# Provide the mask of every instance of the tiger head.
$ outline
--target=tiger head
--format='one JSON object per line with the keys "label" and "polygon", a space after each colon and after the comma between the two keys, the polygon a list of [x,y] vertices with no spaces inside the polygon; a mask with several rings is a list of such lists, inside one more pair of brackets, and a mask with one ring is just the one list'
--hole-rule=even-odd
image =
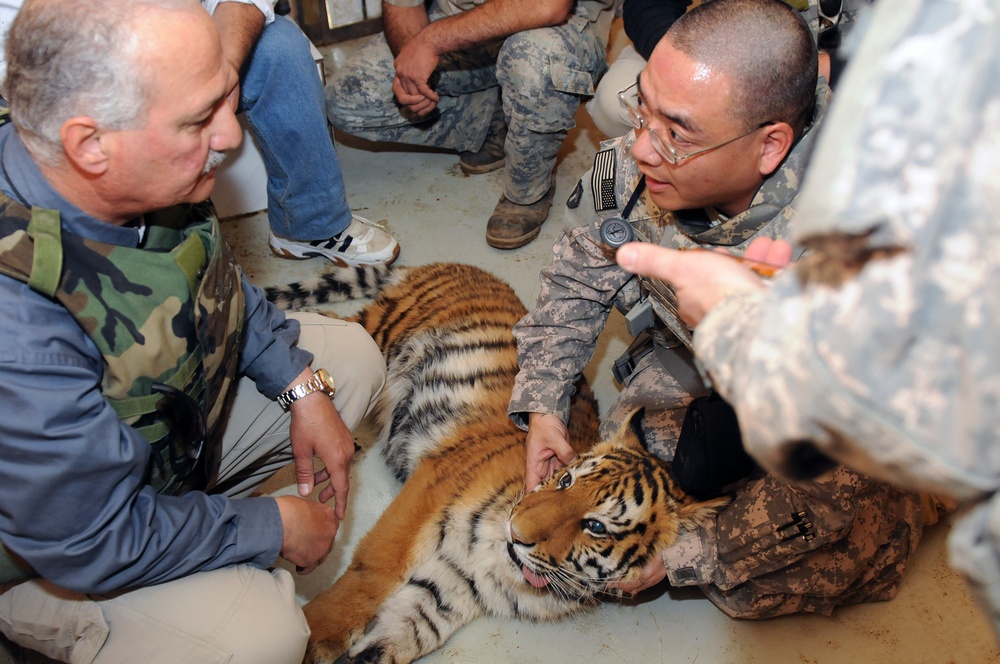
{"label": "tiger head", "polygon": [[528,582],[537,588],[547,587],[562,596],[582,598],[606,591],[610,582],[637,580],[643,567],[655,556],[675,542],[681,528],[692,529],[705,526],[712,522],[717,511],[729,502],[728,496],[701,502],[685,494],[677,485],[665,463],[647,451],[642,444],[640,424],[642,414],[639,410],[613,439],[598,444],[588,453],[538,486],[514,507],[507,523],[508,552]]}

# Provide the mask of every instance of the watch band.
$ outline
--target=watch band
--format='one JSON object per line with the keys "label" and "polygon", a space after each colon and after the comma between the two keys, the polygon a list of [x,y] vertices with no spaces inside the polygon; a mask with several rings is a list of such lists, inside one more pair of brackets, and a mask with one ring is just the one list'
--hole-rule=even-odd
{"label": "watch band", "polygon": [[333,379],[326,370],[321,368],[316,370],[311,378],[291,388],[277,397],[277,401],[284,411],[288,411],[293,402],[314,392],[320,391],[326,394],[332,399],[335,394],[335,385]]}

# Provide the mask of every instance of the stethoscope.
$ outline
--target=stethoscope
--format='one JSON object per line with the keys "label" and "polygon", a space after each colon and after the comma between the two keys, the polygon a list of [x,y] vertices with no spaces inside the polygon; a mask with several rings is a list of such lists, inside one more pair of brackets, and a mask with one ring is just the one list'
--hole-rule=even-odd
{"label": "stethoscope", "polygon": [[602,240],[610,248],[615,249],[635,239],[635,232],[627,219],[646,187],[645,177],[642,177],[619,216],[610,217],[602,222],[599,229],[599,233]]}

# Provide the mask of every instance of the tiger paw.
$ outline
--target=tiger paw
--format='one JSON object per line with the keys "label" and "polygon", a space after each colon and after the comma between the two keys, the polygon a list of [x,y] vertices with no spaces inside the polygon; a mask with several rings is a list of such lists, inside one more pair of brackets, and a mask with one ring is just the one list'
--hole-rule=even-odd
{"label": "tiger paw", "polygon": [[329,640],[314,640],[310,637],[310,642],[303,660],[303,664],[345,664],[351,661],[346,652],[346,645],[339,645]]}

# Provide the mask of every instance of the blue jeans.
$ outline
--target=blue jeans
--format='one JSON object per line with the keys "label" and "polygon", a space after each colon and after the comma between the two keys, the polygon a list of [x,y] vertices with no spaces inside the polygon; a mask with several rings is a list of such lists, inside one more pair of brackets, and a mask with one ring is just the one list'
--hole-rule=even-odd
{"label": "blue jeans", "polygon": [[351,221],[351,212],[346,200],[341,169],[327,125],[323,87],[306,38],[295,24],[280,15],[274,22],[266,26],[243,67],[239,111],[245,112],[251,132],[261,150],[268,178],[267,191],[269,224],[274,234],[300,241],[326,239],[346,229]]}

